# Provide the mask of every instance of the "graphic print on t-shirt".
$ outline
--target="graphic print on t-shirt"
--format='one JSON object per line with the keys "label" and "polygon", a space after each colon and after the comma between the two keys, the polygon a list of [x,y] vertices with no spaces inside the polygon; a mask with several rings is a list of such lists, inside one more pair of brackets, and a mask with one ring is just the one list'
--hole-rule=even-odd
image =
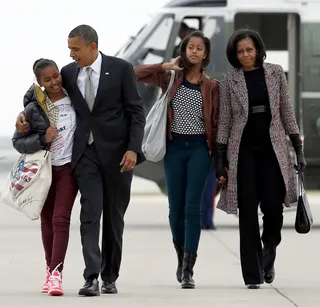
{"label": "graphic print on t-shirt", "polygon": [[76,117],[74,109],[70,102],[69,98],[66,97],[64,102],[62,99],[57,105],[59,111],[58,122],[57,121],[58,136],[54,140],[51,145],[52,160],[52,164],[57,166],[62,165],[71,161],[72,150],[74,134],[76,127]]}

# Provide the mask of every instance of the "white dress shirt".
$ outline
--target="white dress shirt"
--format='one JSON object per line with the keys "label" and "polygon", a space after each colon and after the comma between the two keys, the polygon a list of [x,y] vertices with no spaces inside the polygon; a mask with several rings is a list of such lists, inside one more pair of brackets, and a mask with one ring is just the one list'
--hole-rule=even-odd
{"label": "white dress shirt", "polygon": [[[93,84],[95,96],[96,97],[97,92],[100,78],[102,59],[102,55],[101,57],[100,51],[97,58],[90,66],[92,69],[91,79]],[[88,66],[80,68],[77,80],[77,84],[79,89],[83,96],[84,98],[85,96],[85,83],[87,76],[88,75],[86,70]]]}

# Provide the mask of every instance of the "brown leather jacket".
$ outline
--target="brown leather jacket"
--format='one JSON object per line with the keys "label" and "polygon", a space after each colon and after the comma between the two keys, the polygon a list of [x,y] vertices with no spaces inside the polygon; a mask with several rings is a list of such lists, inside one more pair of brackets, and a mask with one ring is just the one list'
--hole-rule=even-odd
{"label": "brown leather jacket", "polygon": [[[206,131],[207,140],[210,153],[215,153],[215,146],[217,131],[217,126],[219,102],[219,84],[217,81],[210,78],[203,72],[200,82],[200,86],[203,102],[204,119]],[[154,64],[152,65],[139,65],[134,68],[137,81],[158,86],[162,89],[162,93],[164,94],[168,86],[170,78],[170,72],[162,69],[160,64]],[[183,71],[176,72],[175,80],[169,94],[169,101],[171,101],[178,87],[182,84],[184,77]],[[172,108],[170,103],[168,110],[168,138],[172,140],[171,130],[170,130],[173,114]]]}

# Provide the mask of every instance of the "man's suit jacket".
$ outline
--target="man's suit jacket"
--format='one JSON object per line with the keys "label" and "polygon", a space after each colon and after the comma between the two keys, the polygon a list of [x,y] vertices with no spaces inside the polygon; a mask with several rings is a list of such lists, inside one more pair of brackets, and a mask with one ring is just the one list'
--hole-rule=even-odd
{"label": "man's suit jacket", "polygon": [[134,151],[138,153],[137,162],[140,163],[144,161],[144,157],[141,150],[145,121],[144,111],[141,98],[138,91],[135,79],[135,75],[131,64],[121,59],[102,54],[102,60],[101,71],[98,89],[93,108],[91,112],[77,85],[77,80],[79,69],[74,62],[62,68],[61,73],[63,80],[63,85],[70,97],[76,111],[77,119],[77,127],[75,133],[72,161],[72,168],[74,169],[81,157],[87,144],[90,130],[93,133],[94,143],[98,153],[99,160],[103,167],[110,169],[110,166],[118,167],[123,156],[127,150]]}

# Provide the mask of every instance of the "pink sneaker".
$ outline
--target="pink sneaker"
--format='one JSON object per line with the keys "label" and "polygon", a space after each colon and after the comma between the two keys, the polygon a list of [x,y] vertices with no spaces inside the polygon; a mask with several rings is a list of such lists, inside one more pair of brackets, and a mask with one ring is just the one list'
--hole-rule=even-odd
{"label": "pink sneaker", "polygon": [[50,276],[49,267],[46,267],[46,276],[44,284],[43,284],[41,289],[41,293],[48,293],[48,283]]}
{"label": "pink sneaker", "polygon": [[61,273],[55,268],[51,274],[49,278],[48,285],[48,295],[55,296],[60,296],[64,294],[64,292],[62,288],[62,273]]}

